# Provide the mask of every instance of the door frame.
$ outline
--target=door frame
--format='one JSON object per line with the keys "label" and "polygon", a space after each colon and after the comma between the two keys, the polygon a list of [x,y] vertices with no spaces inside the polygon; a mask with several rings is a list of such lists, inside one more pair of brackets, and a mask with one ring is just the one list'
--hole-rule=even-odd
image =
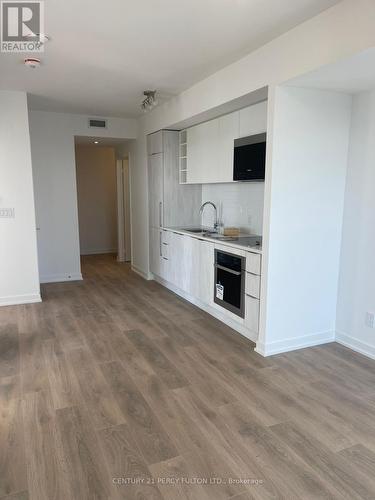
{"label": "door frame", "polygon": [[121,262],[131,261],[131,223],[130,210],[131,204],[130,181],[130,162],[129,157],[122,159],[116,159],[116,166],[117,190],[117,208],[118,242],[117,260]]}

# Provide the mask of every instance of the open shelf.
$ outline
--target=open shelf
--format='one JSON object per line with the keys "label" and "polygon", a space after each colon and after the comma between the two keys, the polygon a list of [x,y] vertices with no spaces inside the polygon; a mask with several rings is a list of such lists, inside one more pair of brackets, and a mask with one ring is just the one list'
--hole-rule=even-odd
{"label": "open shelf", "polygon": [[186,184],[187,182],[187,130],[182,130],[179,134],[179,184]]}

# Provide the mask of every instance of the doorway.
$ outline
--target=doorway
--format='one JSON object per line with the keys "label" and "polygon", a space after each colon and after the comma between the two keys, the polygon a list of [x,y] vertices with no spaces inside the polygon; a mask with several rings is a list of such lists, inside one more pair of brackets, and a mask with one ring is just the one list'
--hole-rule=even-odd
{"label": "doorway", "polygon": [[119,160],[117,150],[118,145],[124,146],[124,142],[117,139],[81,137],[75,137],[75,149],[79,232],[80,254],[82,256],[105,254],[111,255],[119,261],[129,261],[131,257],[130,199],[129,160],[127,155],[122,154]]}

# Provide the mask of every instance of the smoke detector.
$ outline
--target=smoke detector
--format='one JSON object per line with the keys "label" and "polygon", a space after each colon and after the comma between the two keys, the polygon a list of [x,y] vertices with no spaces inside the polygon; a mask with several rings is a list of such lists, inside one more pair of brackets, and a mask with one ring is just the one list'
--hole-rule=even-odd
{"label": "smoke detector", "polygon": [[26,66],[30,68],[34,69],[40,66],[41,64],[41,60],[37,58],[27,58],[23,60],[25,65]]}

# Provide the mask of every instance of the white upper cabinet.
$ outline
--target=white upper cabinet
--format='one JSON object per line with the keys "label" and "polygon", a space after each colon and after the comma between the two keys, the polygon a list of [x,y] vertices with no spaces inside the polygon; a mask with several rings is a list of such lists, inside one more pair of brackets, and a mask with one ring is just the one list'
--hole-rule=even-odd
{"label": "white upper cabinet", "polygon": [[219,166],[217,178],[213,182],[233,182],[233,167],[234,145],[234,140],[239,137],[239,112],[235,112],[221,117],[219,119],[219,142],[218,146],[219,150]]}
{"label": "white upper cabinet", "polygon": [[240,110],[192,127],[186,130],[186,138],[187,142],[184,146],[187,155],[183,157],[184,167],[186,162],[186,172],[183,168],[183,182],[188,184],[219,183],[233,182],[233,169],[234,141],[239,138],[261,133],[267,131],[267,102],[265,101]]}
{"label": "white upper cabinet", "polygon": [[163,131],[161,130],[152,134],[148,135],[147,140],[147,145],[148,155],[152,155],[160,153],[164,152],[163,151]]}
{"label": "white upper cabinet", "polygon": [[237,137],[246,137],[255,134],[261,133],[267,131],[267,101],[265,101],[254,105],[240,110],[239,113],[239,133]]}
{"label": "white upper cabinet", "polygon": [[233,179],[233,157],[234,139],[238,137],[239,131],[239,113],[235,112],[199,125],[192,127],[187,130],[187,183],[208,183],[231,182]]}
{"label": "white upper cabinet", "polygon": [[207,183],[214,182],[219,170],[219,120],[212,120],[192,127],[187,130],[187,183]]}

